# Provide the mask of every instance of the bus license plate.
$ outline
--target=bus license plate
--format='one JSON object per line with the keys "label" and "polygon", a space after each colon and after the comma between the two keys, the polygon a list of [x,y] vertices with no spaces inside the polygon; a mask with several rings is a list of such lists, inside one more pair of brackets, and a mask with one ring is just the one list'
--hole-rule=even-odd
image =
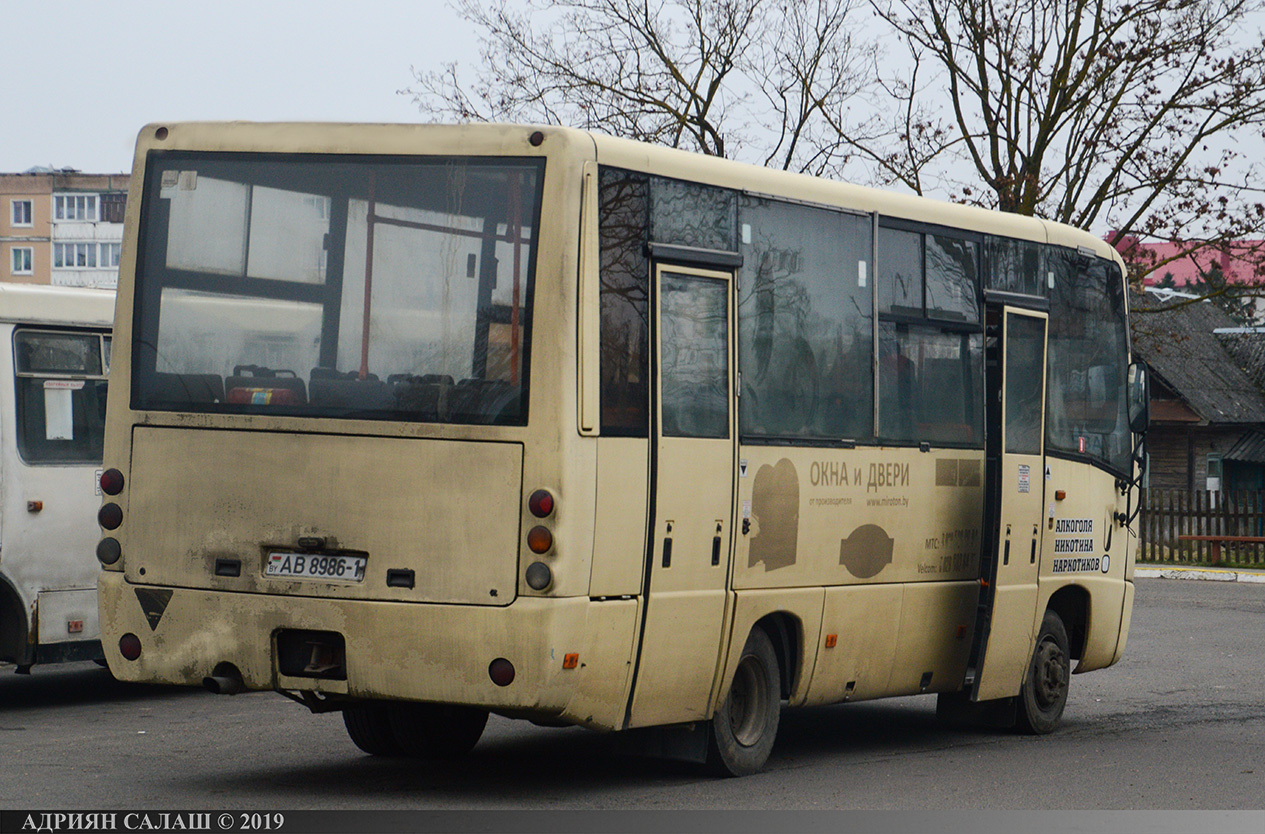
{"label": "bus license plate", "polygon": [[265,575],[271,577],[298,578],[355,582],[360,582],[364,579],[367,560],[365,556],[329,555],[314,553],[270,552],[265,569]]}

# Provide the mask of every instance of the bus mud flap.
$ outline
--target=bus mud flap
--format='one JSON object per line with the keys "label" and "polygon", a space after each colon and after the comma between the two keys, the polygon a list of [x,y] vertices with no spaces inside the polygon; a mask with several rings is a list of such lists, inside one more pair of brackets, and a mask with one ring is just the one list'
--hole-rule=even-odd
{"label": "bus mud flap", "polygon": [[700,721],[690,723],[640,728],[619,732],[614,735],[614,741],[617,751],[625,754],[683,761],[701,764],[706,763],[712,723]]}

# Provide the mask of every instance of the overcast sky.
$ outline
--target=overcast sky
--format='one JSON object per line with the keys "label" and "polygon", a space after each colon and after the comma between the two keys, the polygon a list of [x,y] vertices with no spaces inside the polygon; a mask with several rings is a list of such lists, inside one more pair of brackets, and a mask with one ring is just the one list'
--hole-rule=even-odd
{"label": "overcast sky", "polygon": [[0,139],[0,173],[22,172],[34,166],[69,167],[92,173],[130,172],[136,134],[148,122],[184,120],[300,120],[413,122],[421,120],[416,104],[396,91],[412,84],[411,66],[429,69],[453,59],[470,65],[478,42],[443,0],[300,0],[218,0],[194,3],[183,0],[7,0],[3,5],[3,71],[0,75],[0,102],[7,117]]}

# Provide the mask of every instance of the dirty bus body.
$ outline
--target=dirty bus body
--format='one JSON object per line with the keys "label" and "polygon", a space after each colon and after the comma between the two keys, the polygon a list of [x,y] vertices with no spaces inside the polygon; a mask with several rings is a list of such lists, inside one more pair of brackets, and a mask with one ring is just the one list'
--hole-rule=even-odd
{"label": "dirty bus body", "polygon": [[101,534],[92,521],[100,500],[96,481],[101,467],[110,336],[115,294],[107,290],[0,284],[0,362],[8,379],[0,389],[0,662],[12,663],[24,673],[32,664],[101,658],[96,587],[99,565],[92,555]]}
{"label": "dirty bus body", "polygon": [[496,126],[171,124],[141,132],[121,271],[116,372],[108,417],[106,461],[119,485],[105,500],[101,603],[108,661],[119,678],[284,692],[317,711],[341,710],[354,743],[374,754],[459,755],[477,741],[488,712],[608,730],[668,727],[663,744],[734,774],[758,770],[771,748],[780,707],[937,692],[947,713],[980,710],[1044,733],[1062,713],[1071,663],[1081,672],[1114,664],[1123,649],[1131,606],[1131,434],[1125,402],[1128,351],[1121,263],[1103,242],[1066,227],[784,174],[566,129]]}

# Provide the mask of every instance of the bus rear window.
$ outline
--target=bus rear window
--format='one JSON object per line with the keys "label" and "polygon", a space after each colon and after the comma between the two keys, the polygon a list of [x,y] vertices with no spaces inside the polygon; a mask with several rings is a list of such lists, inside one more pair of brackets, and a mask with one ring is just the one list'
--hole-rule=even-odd
{"label": "bus rear window", "polygon": [[133,407],[141,409],[258,413],[431,422],[525,424],[533,269],[543,169],[542,160],[197,154],[157,153],[150,158],[143,209],[133,368]]}
{"label": "bus rear window", "polygon": [[20,457],[28,464],[101,463],[102,457],[108,368],[102,360],[108,355],[108,337],[96,332],[66,332],[24,328],[14,331],[14,346],[17,442]]}

